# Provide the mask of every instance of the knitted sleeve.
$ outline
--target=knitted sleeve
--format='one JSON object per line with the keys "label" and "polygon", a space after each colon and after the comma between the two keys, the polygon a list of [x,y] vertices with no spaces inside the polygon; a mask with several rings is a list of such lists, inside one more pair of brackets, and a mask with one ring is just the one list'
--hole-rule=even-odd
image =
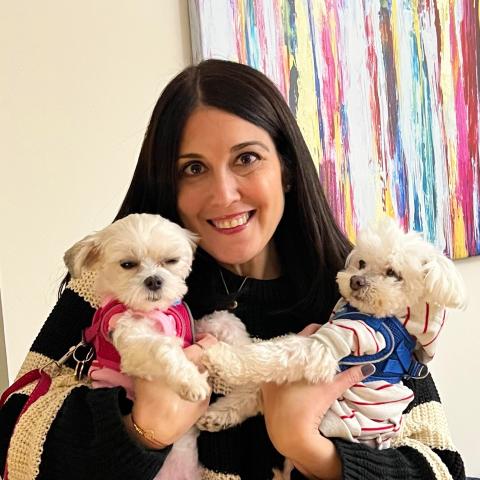
{"label": "knitted sleeve", "polygon": [[[444,412],[433,379],[429,376],[422,380],[411,380],[404,383],[415,392],[415,400],[410,404],[405,413],[401,433],[393,442],[392,448],[381,450],[377,450],[361,444],[348,442],[342,439],[332,439],[343,464],[343,479],[348,480],[376,480],[380,478],[392,480],[465,480],[464,465],[451,440]],[[292,480],[305,478],[295,470],[292,476]]]}
{"label": "knitted sleeve", "polygon": [[[31,479],[44,480],[57,480],[68,478],[72,480],[133,478],[152,479],[161,467],[170,449],[160,451],[148,450],[132,438],[124,428],[123,416],[131,411],[131,404],[122,388],[92,389],[86,384],[79,384],[73,378],[73,364],[62,369],[62,374],[55,378],[47,394],[35,402],[20,418],[15,426],[15,421],[32,387],[27,388],[10,396],[0,413],[0,466],[2,470],[8,453],[9,480]],[[77,344],[81,338],[81,332],[90,322],[94,313],[95,299],[86,295],[78,285],[70,284],[70,288],[65,290],[36,338],[19,374],[46,364],[51,359],[58,359],[73,345]]]}

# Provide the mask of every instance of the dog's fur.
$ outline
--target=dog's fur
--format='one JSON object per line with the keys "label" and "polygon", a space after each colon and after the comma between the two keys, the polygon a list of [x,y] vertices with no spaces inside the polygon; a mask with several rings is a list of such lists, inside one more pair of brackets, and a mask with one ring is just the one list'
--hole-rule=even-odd
{"label": "dog's fur", "polygon": [[[463,307],[465,303],[464,284],[452,262],[417,233],[405,233],[391,220],[385,219],[374,228],[370,228],[360,234],[357,244],[347,259],[345,269],[337,274],[337,280],[340,292],[346,301],[361,311],[379,317],[403,315],[408,305],[415,311],[415,305],[431,304],[432,308]],[[230,427],[262,411],[258,385],[263,382],[283,383],[304,380],[309,382],[330,381],[338,370],[338,363],[341,359],[320,333],[322,328],[316,333],[308,337],[293,335],[241,346],[234,346],[219,342],[205,352],[203,362],[211,374],[221,377],[227,383],[238,388],[212,405],[198,423],[199,428],[214,431]],[[351,289],[351,277],[361,278],[362,288]],[[418,355],[424,362],[431,358],[431,352],[423,353],[419,342]],[[418,322],[410,321],[407,328],[418,328]],[[408,332],[419,337],[420,331]]]}
{"label": "dog's fur", "polygon": [[[211,390],[207,380],[207,372],[200,373],[196,366],[187,359],[182,349],[183,339],[163,334],[153,327],[151,319],[141,315],[155,309],[164,310],[183,297],[187,290],[185,281],[190,271],[196,245],[197,237],[192,233],[158,215],[144,214],[132,214],[81,240],[65,253],[64,259],[72,278],[79,278],[84,270],[96,271],[95,291],[102,303],[113,298],[127,306],[128,310],[116,321],[115,326],[110,332],[112,342],[120,354],[122,372],[130,377],[139,377],[147,379],[161,379],[186,400],[197,401],[207,398]],[[193,480],[200,478],[196,449],[197,430],[193,428],[175,444],[156,479]],[[226,342],[249,337],[240,321],[227,312],[217,312],[195,323],[195,333],[212,333]],[[162,284],[158,290],[148,289],[148,282],[153,280]],[[225,330],[224,323],[230,324],[230,328]]]}
{"label": "dog's fur", "polygon": [[[357,244],[346,260],[346,268],[336,275],[341,295],[354,307],[361,311],[378,317],[402,315],[406,305],[412,306],[423,303],[427,303],[454,308],[462,308],[466,300],[463,282],[452,261],[447,258],[433,245],[427,242],[416,232],[405,233],[392,221],[385,219],[375,229],[370,228],[359,235]],[[362,276],[366,282],[365,287],[357,291],[352,290],[350,283],[352,276]],[[360,269],[360,261],[366,265]]]}
{"label": "dog's fur", "polygon": [[[84,268],[97,271],[96,292],[102,301],[109,298],[114,298],[129,307],[111,332],[112,342],[120,354],[122,372],[130,376],[148,379],[161,378],[184,398],[193,401],[205,399],[211,391],[205,374],[200,374],[198,370],[184,355],[179,338],[160,334],[152,325],[152,321],[145,317],[139,321],[139,313],[155,309],[164,310],[183,297],[187,290],[185,280],[190,271],[195,245],[195,236],[187,230],[157,215],[141,214],[132,214],[81,240],[66,252],[64,260],[73,278],[80,276]],[[146,285],[146,279],[156,277],[162,284],[160,290],[152,291]]]}

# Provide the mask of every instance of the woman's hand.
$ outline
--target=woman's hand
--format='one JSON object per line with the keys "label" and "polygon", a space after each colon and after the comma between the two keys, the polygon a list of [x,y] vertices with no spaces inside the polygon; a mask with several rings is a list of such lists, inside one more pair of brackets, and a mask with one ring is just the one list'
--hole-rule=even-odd
{"label": "woman's hand", "polygon": [[[291,384],[277,385],[273,383],[263,384],[262,389],[264,415],[268,434],[275,448],[283,455],[291,460],[297,469],[309,478],[318,479],[341,479],[342,466],[333,443],[319,433],[319,427],[324,415],[334,401],[342,395],[344,391],[374,372],[374,366],[352,367],[337,375],[332,382],[326,383],[309,384],[305,382],[298,382]],[[299,334],[310,335],[318,329],[319,325],[310,325]]]}
{"label": "woman's hand", "polygon": [[[209,398],[198,402],[191,402],[183,399],[173,390],[161,380],[150,381],[139,378],[134,379],[135,400],[131,415],[127,415],[124,420],[128,430],[136,439],[149,448],[159,448],[170,445],[186,433],[206,410],[209,404]],[[196,343],[184,349],[185,356],[199,367],[203,348],[208,348],[217,342],[216,338],[211,335],[207,334],[198,338]],[[150,430],[154,432],[156,442],[151,442],[137,432],[133,425],[132,416],[138,426],[144,430]]]}

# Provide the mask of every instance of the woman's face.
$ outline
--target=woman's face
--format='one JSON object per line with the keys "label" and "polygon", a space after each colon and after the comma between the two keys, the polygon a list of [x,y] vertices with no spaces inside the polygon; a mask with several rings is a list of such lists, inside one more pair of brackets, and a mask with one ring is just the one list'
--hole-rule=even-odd
{"label": "woman's face", "polygon": [[281,163],[274,144],[266,131],[234,115],[215,108],[201,107],[192,113],[187,122],[182,137],[178,162],[178,192],[177,207],[184,226],[200,236],[200,245],[221,264],[238,273],[258,278],[272,278],[279,275],[279,266],[272,237],[283,214],[284,204]]}

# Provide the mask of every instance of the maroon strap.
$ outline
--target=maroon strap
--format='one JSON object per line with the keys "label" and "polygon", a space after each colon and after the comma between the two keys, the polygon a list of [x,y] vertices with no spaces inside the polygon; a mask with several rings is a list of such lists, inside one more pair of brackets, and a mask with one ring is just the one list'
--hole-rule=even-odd
{"label": "maroon strap", "polygon": [[[51,376],[41,369],[36,369],[28,372],[21,377],[8,388],[5,391],[0,398],[0,408],[3,406],[9,396],[19,390],[31,383],[38,380],[38,382],[21,411],[16,421],[15,425],[17,424],[20,418],[36,400],[48,392],[49,389],[52,382]],[[7,461],[5,461],[5,466],[3,479],[8,480]]]}

